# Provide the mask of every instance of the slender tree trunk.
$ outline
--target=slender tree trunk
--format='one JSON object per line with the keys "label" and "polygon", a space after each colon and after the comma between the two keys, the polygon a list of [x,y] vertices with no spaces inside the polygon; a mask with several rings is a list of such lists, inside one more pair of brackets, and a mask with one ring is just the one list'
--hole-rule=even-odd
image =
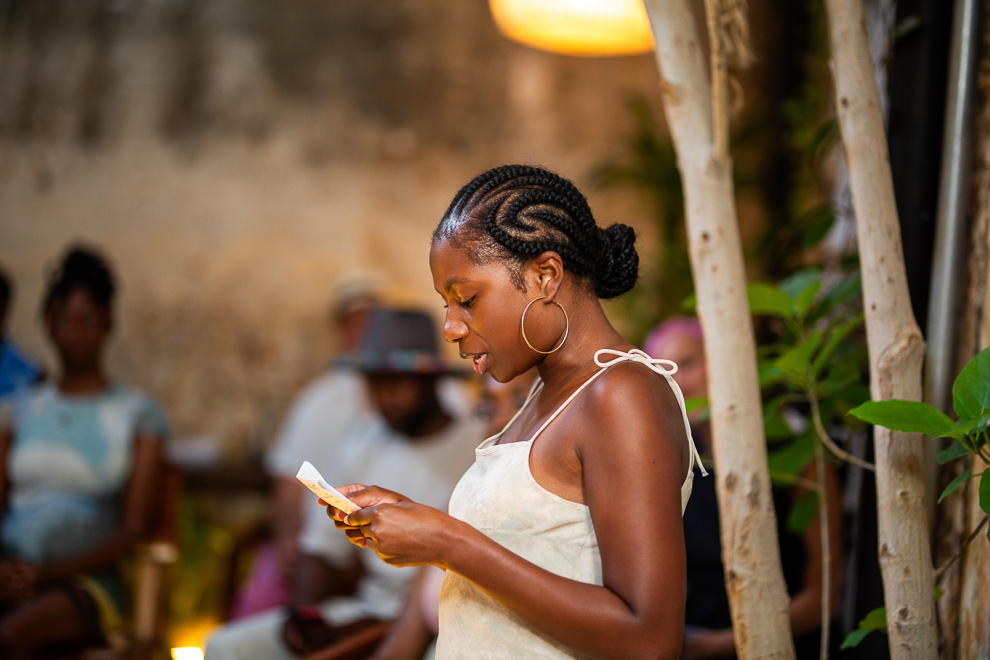
{"label": "slender tree trunk", "polygon": [[[924,357],[924,341],[911,309],[880,101],[870,53],[862,0],[826,0],[837,111],[849,174],[861,263],[871,378],[871,393],[873,400],[902,399],[920,402],[922,395],[921,369]],[[883,578],[891,656],[896,659],[937,657],[933,571],[925,506],[924,446],[920,434],[906,434],[875,427],[875,441],[879,534],[879,558]]]}
{"label": "slender tree trunk", "polygon": [[688,237],[700,320],[704,331],[723,556],[737,650],[740,658],[794,658],[794,649],[788,617],[788,599],[781,568],[768,469],[752,322],[746,296],[746,280],[734,198],[731,158],[728,153],[728,109],[725,102],[724,68],[717,53],[713,59],[716,95],[709,86],[697,26],[685,0],[645,0],[654,35],[666,116],[676,149],[684,189]]}

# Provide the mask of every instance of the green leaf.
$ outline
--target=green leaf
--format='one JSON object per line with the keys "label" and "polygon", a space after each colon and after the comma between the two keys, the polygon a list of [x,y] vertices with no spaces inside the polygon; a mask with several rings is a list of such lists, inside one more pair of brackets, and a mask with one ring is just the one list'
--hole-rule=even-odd
{"label": "green leaf", "polygon": [[782,413],[782,407],[787,399],[787,395],[781,395],[765,403],[763,407],[763,414],[765,434],[767,440],[778,440],[788,438],[792,438],[795,434],[787,422]]}
{"label": "green leaf", "polygon": [[844,303],[857,297],[861,296],[861,276],[859,270],[855,270],[850,276],[836,284],[833,288],[826,292],[816,313],[820,316],[825,314],[837,305]]}
{"label": "green leaf", "polygon": [[868,401],[852,410],[850,414],[868,423],[884,427],[892,430],[910,433],[922,433],[932,436],[941,437],[955,429],[956,425],[947,415],[926,403],[893,399],[884,401]]}
{"label": "green leaf", "polygon": [[860,382],[853,382],[839,388],[833,392],[829,392],[829,394],[834,394],[835,400],[842,403],[847,410],[854,408],[871,398],[868,386]]}
{"label": "green leaf", "polygon": [[709,402],[707,397],[689,397],[684,399],[686,413],[690,413],[697,409],[703,408],[708,406]]}
{"label": "green leaf", "polygon": [[990,421],[990,417],[985,416],[978,422],[979,431],[974,434],[973,443],[976,449],[982,448],[990,439],[990,435],[987,430],[987,426]]}
{"label": "green leaf", "polygon": [[820,268],[809,268],[797,272],[786,278],[780,283],[779,288],[790,296],[795,303],[803,293],[810,288],[815,287],[817,291],[821,284],[821,277],[822,273]]}
{"label": "green leaf", "polygon": [[758,365],[759,388],[762,390],[771,385],[777,384],[783,380],[784,376],[783,372],[775,365],[775,360],[769,361],[761,361]]}
{"label": "green leaf", "polygon": [[942,597],[943,597],[945,593],[943,588],[939,585],[935,585],[935,600],[937,601]]}
{"label": "green leaf", "polygon": [[983,350],[967,363],[956,379],[953,386],[953,400],[955,413],[961,421],[967,421],[982,416],[984,409],[990,407],[990,347]]}
{"label": "green leaf", "polygon": [[788,294],[773,285],[765,283],[752,283],[747,286],[747,295],[751,313],[755,315],[767,315],[787,319],[794,318],[793,302]]}
{"label": "green leaf", "polygon": [[961,439],[972,434],[982,426],[986,426],[986,422],[985,418],[976,418],[960,422],[948,433],[943,437]]}
{"label": "green leaf", "polygon": [[821,344],[823,338],[821,332],[815,332],[801,344],[785,353],[775,361],[775,366],[787,376],[801,383],[805,382],[805,374],[812,356]]}
{"label": "green leaf", "polygon": [[811,378],[816,379],[828,360],[846,337],[861,324],[865,318],[863,314],[859,314],[841,325],[833,331],[817,356],[814,361],[811,372]]}
{"label": "green leaf", "polygon": [[938,452],[936,456],[938,464],[943,465],[963,456],[967,455],[969,452],[958,440],[954,442],[947,448]]}
{"label": "green leaf", "polygon": [[846,637],[839,650],[855,647],[871,632],[878,630],[886,632],[886,616],[885,607],[880,607],[868,613],[860,623],[859,628],[853,631]]}
{"label": "green leaf", "polygon": [[817,278],[811,285],[800,292],[795,301],[795,305],[798,318],[804,318],[810,309],[821,287],[821,280]]}
{"label": "green leaf", "polygon": [[805,215],[810,216],[811,224],[806,231],[802,239],[802,246],[806,249],[813,247],[822,241],[834,223],[835,217],[830,204],[825,204],[810,211]]}
{"label": "green leaf", "polygon": [[[990,477],[988,477],[988,473],[990,473],[990,469],[985,469],[982,474],[980,481],[979,492],[979,504],[984,513],[990,515]],[[990,530],[988,530],[988,538],[990,538]]]}
{"label": "green leaf", "polygon": [[[815,445],[814,429],[810,429],[780,450],[768,452],[768,466],[770,471],[794,476],[799,474],[810,464],[814,457]],[[779,483],[791,484],[782,480],[775,480]]]}
{"label": "green leaf", "polygon": [[946,497],[957,491],[964,482],[972,476],[972,470],[966,470],[956,477],[943,491],[938,500],[938,504]]}
{"label": "green leaf", "polygon": [[696,293],[692,292],[681,303],[680,307],[682,312],[688,314],[692,314],[696,313],[697,301]]}
{"label": "green leaf", "polygon": [[765,436],[767,440],[780,440],[793,437],[794,434],[781,413],[778,411],[764,416],[764,422]]}
{"label": "green leaf", "polygon": [[879,607],[869,612],[860,622],[860,627],[867,628],[873,630],[881,630],[886,631],[887,627],[886,611],[885,607]]}
{"label": "green leaf", "polygon": [[807,529],[814,519],[818,512],[818,493],[812,490],[804,492],[797,500],[792,507],[788,515],[787,524],[788,530],[795,534],[801,534]]}
{"label": "green leaf", "polygon": [[854,630],[847,635],[840,647],[840,651],[855,647],[859,645],[867,635],[874,631],[874,629],[864,628],[859,628]]}

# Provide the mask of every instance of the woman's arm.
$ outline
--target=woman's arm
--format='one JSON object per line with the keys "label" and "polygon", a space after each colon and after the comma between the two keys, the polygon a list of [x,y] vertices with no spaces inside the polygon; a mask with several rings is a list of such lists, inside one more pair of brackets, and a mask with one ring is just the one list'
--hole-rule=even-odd
{"label": "woman's arm", "polygon": [[[0,561],[0,602],[15,602],[28,597],[34,592],[35,574],[34,568],[21,561]],[[0,430],[0,523],[2,523],[9,493],[8,458],[13,438],[11,429]]]}
{"label": "woman's arm", "polygon": [[406,501],[373,505],[374,496],[388,503],[379,490],[366,500],[357,492],[355,502],[366,507],[348,516],[348,522],[360,527],[348,535],[363,534],[369,545],[391,564],[433,563],[464,576],[535,628],[582,654],[603,658],[676,658],[680,655],[683,633],[686,564],[681,516],[680,489],[687,471],[687,439],[674,395],[657,376],[637,366],[627,369],[621,364],[599,379],[565,417],[570,422],[551,428],[555,439],[574,434],[573,446],[581,463],[586,504],[590,509],[601,553],[604,587],[560,577],[515,555],[466,523],[451,518],[441,512]]}
{"label": "woman's arm", "polygon": [[38,566],[38,582],[58,580],[76,574],[90,571],[109,566],[122,557],[146,532],[152,520],[162,461],[163,444],[158,438],[140,433],[136,438],[132,471],[125,492],[121,527],[102,543],[78,556]]}

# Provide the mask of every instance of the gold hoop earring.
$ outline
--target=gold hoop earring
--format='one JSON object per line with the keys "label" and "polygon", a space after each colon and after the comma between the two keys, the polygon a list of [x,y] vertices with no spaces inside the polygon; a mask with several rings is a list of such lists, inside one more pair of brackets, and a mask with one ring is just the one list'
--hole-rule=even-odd
{"label": "gold hoop earring", "polygon": [[536,301],[547,298],[547,294],[534,299],[525,307],[521,317],[521,330],[522,336],[526,344],[534,351],[541,354],[547,355],[555,352],[561,348],[565,342],[569,331],[569,318],[565,309],[558,301],[554,300],[551,301],[559,307],[563,313],[565,318],[565,330],[562,337],[557,345],[549,351],[542,351],[534,347],[529,341],[525,332],[525,318],[529,308]]}

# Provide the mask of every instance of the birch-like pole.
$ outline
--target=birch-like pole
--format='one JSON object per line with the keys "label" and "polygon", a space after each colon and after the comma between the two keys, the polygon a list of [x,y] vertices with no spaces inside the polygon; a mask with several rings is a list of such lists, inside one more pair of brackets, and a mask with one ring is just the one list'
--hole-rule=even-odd
{"label": "birch-like pole", "polygon": [[[728,110],[724,102],[714,105],[697,26],[685,0],[646,0],[660,73],[665,113],[675,146],[684,189],[687,229],[699,317],[704,332],[723,557],[738,657],[744,660],[755,658],[791,659],[795,655],[788,617],[788,598],[781,568],[775,516],[770,487],[753,329],[746,294],[746,279],[734,197],[731,159],[721,135],[727,136]],[[717,61],[712,70],[725,72]]]}
{"label": "birch-like pole", "polygon": [[[870,364],[871,395],[873,400],[903,399],[920,402],[925,343],[911,309],[881,105],[870,51],[862,0],[826,0],[837,113],[849,174],[850,188],[856,220]],[[925,455],[922,436],[874,427],[878,513],[879,558],[883,580],[891,655],[895,660],[937,657],[934,579],[925,506]]]}

